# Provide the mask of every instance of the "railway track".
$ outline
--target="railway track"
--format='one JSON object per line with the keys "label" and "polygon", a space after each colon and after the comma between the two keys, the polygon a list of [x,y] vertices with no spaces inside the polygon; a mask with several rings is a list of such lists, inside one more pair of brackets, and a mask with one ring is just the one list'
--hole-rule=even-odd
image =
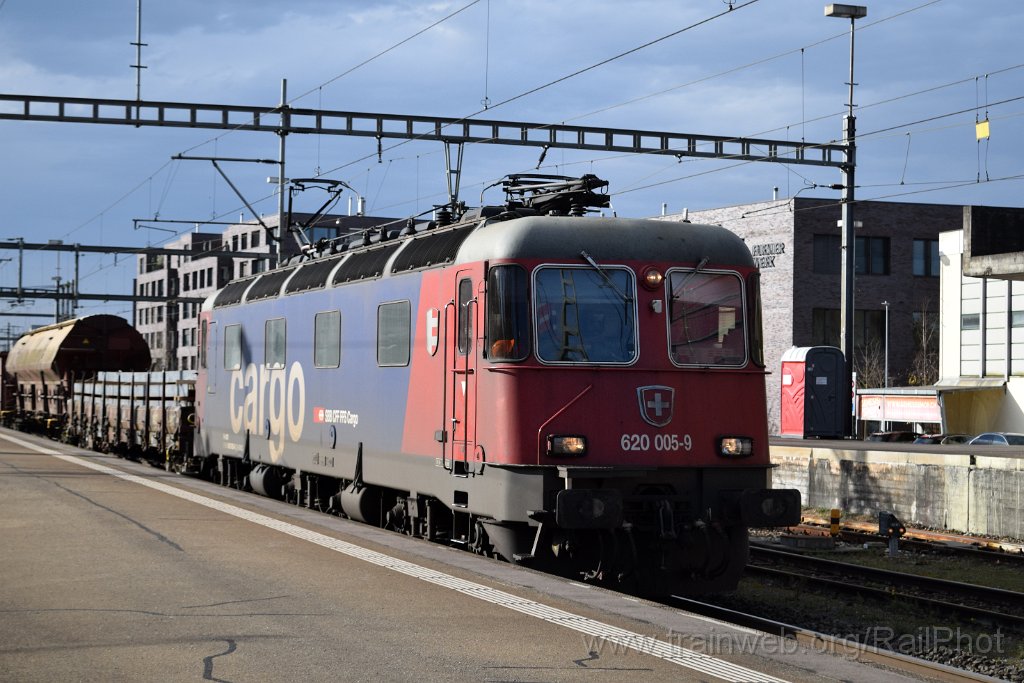
{"label": "railway track", "polygon": [[785,623],[723,607],[707,602],[676,596],[667,604],[682,609],[727,623],[754,629],[786,639],[793,639],[802,646],[817,651],[827,651],[862,661],[868,661],[880,666],[920,676],[928,680],[941,681],[993,681],[992,677],[940,663],[927,660]]}
{"label": "railway track", "polygon": [[969,623],[978,622],[1011,628],[1024,633],[1024,594],[1011,591],[840,562],[752,544],[750,550],[750,563],[747,568],[748,575],[786,582],[812,586],[824,591],[855,595],[885,601],[897,599],[953,616]]}

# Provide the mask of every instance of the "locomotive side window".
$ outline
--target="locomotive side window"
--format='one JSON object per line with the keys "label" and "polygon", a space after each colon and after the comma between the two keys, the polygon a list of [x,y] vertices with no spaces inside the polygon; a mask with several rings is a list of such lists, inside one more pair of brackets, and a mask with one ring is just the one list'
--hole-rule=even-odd
{"label": "locomotive side window", "polygon": [[282,318],[265,321],[265,364],[268,368],[275,369],[280,369],[285,367],[286,356],[285,352],[286,330],[286,321]]}
{"label": "locomotive side window", "polygon": [[320,368],[335,368],[340,366],[340,311],[329,311],[316,314],[315,319],[314,342],[314,366]]}
{"label": "locomotive side window", "polygon": [[519,266],[498,266],[490,269],[488,275],[487,298],[487,340],[491,343],[488,356],[491,361],[516,361],[525,359],[529,352],[529,315],[526,271]]}
{"label": "locomotive side window", "polygon": [[207,343],[208,339],[207,328],[207,321],[202,319],[200,326],[200,336],[198,353],[199,357],[199,364],[201,369],[207,369]]}
{"label": "locomotive side window", "polygon": [[224,369],[229,370],[236,370],[241,368],[241,349],[242,329],[240,324],[226,325],[224,331]]}
{"label": "locomotive side window", "polygon": [[410,354],[411,321],[410,312],[411,308],[409,300],[383,304],[378,307],[377,360],[379,366],[405,366],[409,364]]}
{"label": "locomotive side window", "polygon": [[632,363],[638,356],[635,303],[636,298],[633,274],[628,269],[603,266],[599,269],[580,267],[548,267],[536,270],[534,285],[537,355],[545,362]]}
{"label": "locomotive side window", "polygon": [[460,281],[458,288],[458,332],[457,347],[460,355],[467,355],[470,351],[472,336],[472,308],[470,304],[473,295],[472,281],[468,278]]}
{"label": "locomotive side window", "polygon": [[736,274],[677,270],[671,272],[669,282],[671,294],[670,313],[670,351],[673,362],[680,365],[697,365],[742,366],[746,359],[745,324],[742,281]]}

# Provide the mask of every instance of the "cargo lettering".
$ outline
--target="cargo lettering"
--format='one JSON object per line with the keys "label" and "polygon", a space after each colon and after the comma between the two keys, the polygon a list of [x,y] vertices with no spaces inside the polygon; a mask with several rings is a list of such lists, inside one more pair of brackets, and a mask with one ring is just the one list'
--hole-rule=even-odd
{"label": "cargo lettering", "polygon": [[[230,427],[235,434],[241,434],[243,429],[252,434],[261,434],[268,438],[271,458],[275,462],[283,455],[286,432],[290,442],[298,442],[302,434],[305,415],[305,386],[303,370],[299,362],[293,362],[289,369],[268,367],[251,363],[243,369],[236,370],[231,373],[229,399]],[[269,426],[269,434],[260,426],[265,424]]]}

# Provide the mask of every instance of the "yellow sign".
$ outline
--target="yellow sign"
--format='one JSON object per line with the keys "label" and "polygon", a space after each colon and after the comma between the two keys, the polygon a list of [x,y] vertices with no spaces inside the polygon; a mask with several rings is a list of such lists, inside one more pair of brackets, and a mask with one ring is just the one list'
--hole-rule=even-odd
{"label": "yellow sign", "polygon": [[990,127],[989,122],[986,118],[986,120],[976,123],[976,139],[979,141],[983,139],[988,139],[990,135]]}

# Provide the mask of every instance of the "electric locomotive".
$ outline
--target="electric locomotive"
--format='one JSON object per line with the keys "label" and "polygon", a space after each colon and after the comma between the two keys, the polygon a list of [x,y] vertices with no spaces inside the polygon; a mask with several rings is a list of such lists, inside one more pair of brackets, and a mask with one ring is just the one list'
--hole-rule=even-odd
{"label": "electric locomotive", "polygon": [[742,240],[721,226],[585,216],[592,208],[608,206],[607,183],[594,177],[508,176],[505,204],[466,211],[454,221],[446,211],[428,225],[385,226],[352,238],[318,243],[302,261],[231,283],[207,300],[200,315],[201,353],[196,392],[195,449],[222,483],[521,563],[651,594],[700,593],[733,588],[747,559],[748,528],[784,526],[800,521],[799,491],[771,489],[757,268]]}

